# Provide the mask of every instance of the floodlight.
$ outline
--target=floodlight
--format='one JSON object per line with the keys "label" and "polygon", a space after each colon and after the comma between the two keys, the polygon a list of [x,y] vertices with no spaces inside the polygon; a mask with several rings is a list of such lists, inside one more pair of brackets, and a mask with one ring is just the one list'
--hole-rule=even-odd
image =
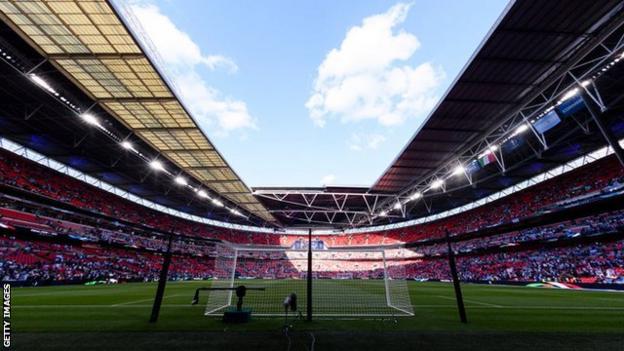
{"label": "floodlight", "polygon": [[175,178],[175,182],[180,185],[184,186],[188,185],[188,181],[184,177],[180,176],[178,176]]}
{"label": "floodlight", "polygon": [[42,87],[51,93],[56,93],[56,91],[44,80],[38,76],[34,74],[31,74],[30,77],[36,84]]}
{"label": "floodlight", "polygon": [[410,196],[409,200],[414,200],[418,199],[422,197],[422,194],[420,192],[416,192]]}
{"label": "floodlight", "polygon": [[575,88],[567,92],[562,96],[560,101],[562,102],[567,100],[576,95],[579,93],[579,89],[577,88]]}
{"label": "floodlight", "polygon": [[222,202],[219,200],[215,198],[214,198],[211,200],[214,205],[219,207],[223,207],[224,206],[223,202]]}
{"label": "floodlight", "polygon": [[393,207],[396,210],[398,210],[402,208],[402,204],[401,203],[397,201]]}
{"label": "floodlight", "polygon": [[587,87],[590,83],[591,85],[591,80],[589,79],[582,81],[581,84],[582,87]]}
{"label": "floodlight", "polygon": [[387,212],[385,211],[381,211],[379,214],[380,217],[385,217],[387,216]]}
{"label": "floodlight", "polygon": [[455,167],[452,174],[455,175],[459,175],[464,174],[465,170],[464,166],[460,165],[459,165]]}
{"label": "floodlight", "polygon": [[524,124],[523,124],[519,126],[518,126],[514,133],[514,135],[520,134],[523,133],[529,129],[528,125]]}
{"label": "floodlight", "polygon": [[441,188],[444,183],[445,182],[441,179],[437,179],[433,181],[431,187],[432,189],[436,189]]}
{"label": "floodlight", "polygon": [[197,193],[199,197],[206,198],[208,198],[209,197],[205,190],[199,190]]}
{"label": "floodlight", "polygon": [[492,145],[487,149],[491,152],[496,152],[494,151],[498,150],[498,146],[496,145]]}
{"label": "floodlight", "polygon": [[93,125],[99,125],[99,123],[98,119],[94,116],[90,114],[86,113],[82,114],[79,116],[87,123]]}
{"label": "floodlight", "polygon": [[129,150],[133,148],[133,147],[132,143],[126,140],[125,140],[120,143],[123,148],[127,150]]}
{"label": "floodlight", "polygon": [[154,160],[150,162],[150,167],[155,170],[159,171],[163,171],[164,169],[164,167],[162,163],[158,160]]}

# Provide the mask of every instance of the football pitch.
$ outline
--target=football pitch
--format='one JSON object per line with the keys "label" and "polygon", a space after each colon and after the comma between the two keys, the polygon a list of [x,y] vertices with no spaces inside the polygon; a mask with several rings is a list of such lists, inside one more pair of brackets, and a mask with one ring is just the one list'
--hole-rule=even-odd
{"label": "football pitch", "polygon": [[[452,284],[407,282],[414,316],[393,317],[353,317],[346,319],[320,317],[311,322],[297,321],[290,336],[291,350],[310,350],[313,343],[316,350],[371,350],[384,349],[388,351],[414,349],[468,350],[477,348],[481,350],[518,350],[536,346],[556,350],[624,350],[624,292],[581,291],[464,284],[463,289],[469,324],[459,324]],[[115,285],[18,288],[12,289],[12,350],[148,349],[152,350],[199,349],[286,350],[289,342],[282,332],[283,318],[255,317],[250,323],[242,325],[224,325],[219,318],[204,316],[207,296],[203,294],[198,305],[190,305],[195,288],[210,286],[210,281],[168,282],[159,320],[156,324],[148,324],[156,283],[135,283]],[[328,289],[344,291],[343,304],[366,312],[366,301],[355,299],[348,293],[364,286],[359,281],[330,281]],[[276,304],[278,310],[283,297],[302,281],[254,281],[246,283],[281,289],[275,300],[263,299],[263,303]],[[249,291],[247,299],[258,299],[262,292]]]}

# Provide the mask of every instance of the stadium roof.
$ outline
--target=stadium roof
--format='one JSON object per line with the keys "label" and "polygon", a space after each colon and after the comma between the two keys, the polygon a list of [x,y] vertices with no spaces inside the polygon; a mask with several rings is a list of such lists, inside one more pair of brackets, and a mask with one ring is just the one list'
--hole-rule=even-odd
{"label": "stadium roof", "polygon": [[[505,155],[497,151],[499,167],[483,167],[463,181],[451,177],[457,166],[476,160],[483,152],[503,144],[521,124],[528,130],[530,123],[571,89],[578,86],[582,80],[592,81],[592,76],[621,53],[624,17],[623,4],[619,1],[556,0],[547,2],[517,1],[511,3],[422,126],[385,172],[370,189],[302,189],[256,188],[256,193],[267,207],[285,224],[331,225],[347,227],[398,222],[426,216],[476,201],[603,146],[606,142],[601,135],[587,126],[589,115],[582,113],[561,123],[558,127],[543,133],[528,133],[513,151]],[[609,106],[605,119],[616,118],[621,108],[622,88],[612,84],[615,78],[600,81],[600,92]],[[446,180],[436,187],[435,179]],[[608,72],[617,77],[619,69]]]}
{"label": "stadium roof", "polygon": [[621,1],[556,0],[552,1],[522,1],[512,2],[472,57],[436,107],[398,156],[371,188],[378,191],[399,192],[430,174],[468,148],[482,137],[508,120],[507,116],[541,92],[578,51],[591,41],[606,22],[621,14]]}
{"label": "stadium roof", "polygon": [[16,1],[2,0],[0,4],[0,9],[6,22],[10,25],[41,54],[78,86],[99,105],[120,121],[166,158],[211,189],[251,213],[269,222],[275,221],[272,215],[258,202],[249,189],[231,168],[198,126],[131,32],[108,1],[63,0],[41,1]]}
{"label": "stadium roof", "polygon": [[[371,188],[339,187],[311,188],[256,188],[250,191],[213,146],[178,99],[173,88],[154,66],[158,58],[147,54],[130,31],[109,1],[24,1],[0,0],[0,43],[21,54],[17,64],[0,65],[0,74],[11,77],[0,88],[0,128],[10,131],[7,137],[71,166],[149,200],[196,215],[241,224],[247,221],[243,218],[230,217],[226,208],[211,208],[189,196],[187,189],[180,189],[147,169],[145,160],[119,151],[120,142],[129,138],[151,159],[162,156],[166,167],[176,174],[181,171],[252,214],[252,224],[265,225],[267,221],[286,226],[305,226],[341,228],[392,223],[425,217],[481,199],[606,145],[602,136],[589,126],[590,116],[583,110],[545,133],[525,133],[516,148],[504,154],[499,149],[497,161],[464,178],[450,176],[458,163],[465,165],[493,145],[500,146],[519,125],[526,125],[568,91],[588,78],[595,98],[606,106],[603,116],[619,137],[624,136],[624,83],[620,83],[623,68],[617,65],[596,81],[597,72],[624,49],[624,5],[619,1],[556,0],[545,2],[513,1],[423,125],[389,168]],[[110,117],[102,124],[122,138],[113,138],[85,127],[84,121],[68,115],[65,106],[41,89],[34,89],[32,73],[49,78],[83,110],[100,117]],[[444,176],[446,183],[442,188],[425,193],[437,176]],[[413,201],[414,191],[419,191],[418,201]]]}

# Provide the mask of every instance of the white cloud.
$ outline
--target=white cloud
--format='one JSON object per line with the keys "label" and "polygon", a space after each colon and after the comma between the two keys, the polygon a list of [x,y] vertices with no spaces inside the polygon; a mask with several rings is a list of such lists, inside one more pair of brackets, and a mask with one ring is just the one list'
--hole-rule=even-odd
{"label": "white cloud", "polygon": [[444,75],[441,69],[426,61],[414,67],[406,63],[421,45],[416,36],[396,27],[404,22],[412,5],[399,3],[384,13],[365,18],[360,26],[352,27],[347,33],[339,48],[331,49],[319,67],[312,94],[306,103],[311,118],[317,126],[323,127],[329,118],[335,117],[344,122],[374,119],[384,126],[400,125],[412,116],[423,118],[425,113],[433,107],[438,98],[434,92]]}
{"label": "white cloud", "polygon": [[211,87],[195,72],[191,71],[177,76],[176,82],[181,88],[181,97],[192,111],[194,115],[200,117],[198,122],[204,127],[214,130],[217,125],[216,132],[220,135],[226,135],[231,131],[244,128],[256,128],[255,121],[250,115],[244,102],[223,96],[217,89]]}
{"label": "white cloud", "polygon": [[381,144],[387,140],[385,136],[381,134],[371,133],[370,134],[364,133],[353,133],[349,139],[348,142],[349,149],[353,151],[360,151],[368,149],[369,150],[374,150],[378,149]]}
{"label": "white cloud", "polygon": [[210,70],[225,69],[232,73],[238,72],[238,68],[234,61],[222,55],[206,55],[202,53],[200,48],[190,37],[187,33],[181,30],[155,5],[149,2],[139,1],[132,3],[130,7],[134,15],[138,20],[142,28],[147,34],[170,73],[170,77],[176,86],[181,98],[188,107],[196,120],[205,131],[211,131],[219,135],[224,136],[235,130],[242,130],[256,127],[256,120],[249,112],[245,102],[224,95],[217,89],[209,85],[202,77],[199,72],[199,68],[204,67]]}
{"label": "white cloud", "polygon": [[170,18],[160,12],[160,10],[156,5],[145,2],[136,3],[131,6],[133,12],[140,22],[143,28],[148,34],[152,42],[158,49],[159,54],[166,63],[176,65],[189,66],[193,66],[201,64],[212,70],[222,67],[226,68],[233,72],[238,70],[237,65],[229,58],[219,55],[203,55],[198,45],[192,40],[188,34],[182,31],[172,22]]}
{"label": "white cloud", "polygon": [[335,184],[336,178],[336,176],[332,174],[328,174],[321,178],[320,184],[323,185],[330,185]]}

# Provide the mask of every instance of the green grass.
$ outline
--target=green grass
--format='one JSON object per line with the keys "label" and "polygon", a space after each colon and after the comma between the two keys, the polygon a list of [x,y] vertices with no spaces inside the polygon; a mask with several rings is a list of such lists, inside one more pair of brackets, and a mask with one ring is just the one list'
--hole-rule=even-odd
{"label": "green grass", "polygon": [[[556,350],[582,350],[587,349],[624,350],[624,294],[615,292],[577,291],[499,286],[463,285],[469,324],[459,324],[452,286],[444,283],[423,283],[409,282],[409,290],[415,316],[398,318],[397,322],[390,318],[348,319],[319,319],[311,323],[296,322],[292,350],[303,349],[311,342],[311,331],[316,339],[316,349],[356,350],[384,348],[389,351],[401,349],[449,349],[512,350],[538,346]],[[191,306],[190,301],[196,287],[207,286],[208,282],[169,282],[167,287],[159,321],[155,324],[148,323],[155,287],[154,283],[99,286],[66,286],[35,288],[14,288],[12,296],[13,349],[123,349],[128,348],[158,350],[174,349],[249,347],[260,350],[286,349],[287,341],[280,331],[284,321],[280,318],[256,318],[247,325],[224,325],[219,318],[204,317],[206,297],[197,306]],[[361,289],[377,289],[360,282],[333,281],[328,288],[338,292],[339,285],[352,284]],[[282,284],[281,293],[292,290],[293,282],[267,282],[252,282],[272,286]],[[253,304],[254,292],[249,292],[249,303]]]}

